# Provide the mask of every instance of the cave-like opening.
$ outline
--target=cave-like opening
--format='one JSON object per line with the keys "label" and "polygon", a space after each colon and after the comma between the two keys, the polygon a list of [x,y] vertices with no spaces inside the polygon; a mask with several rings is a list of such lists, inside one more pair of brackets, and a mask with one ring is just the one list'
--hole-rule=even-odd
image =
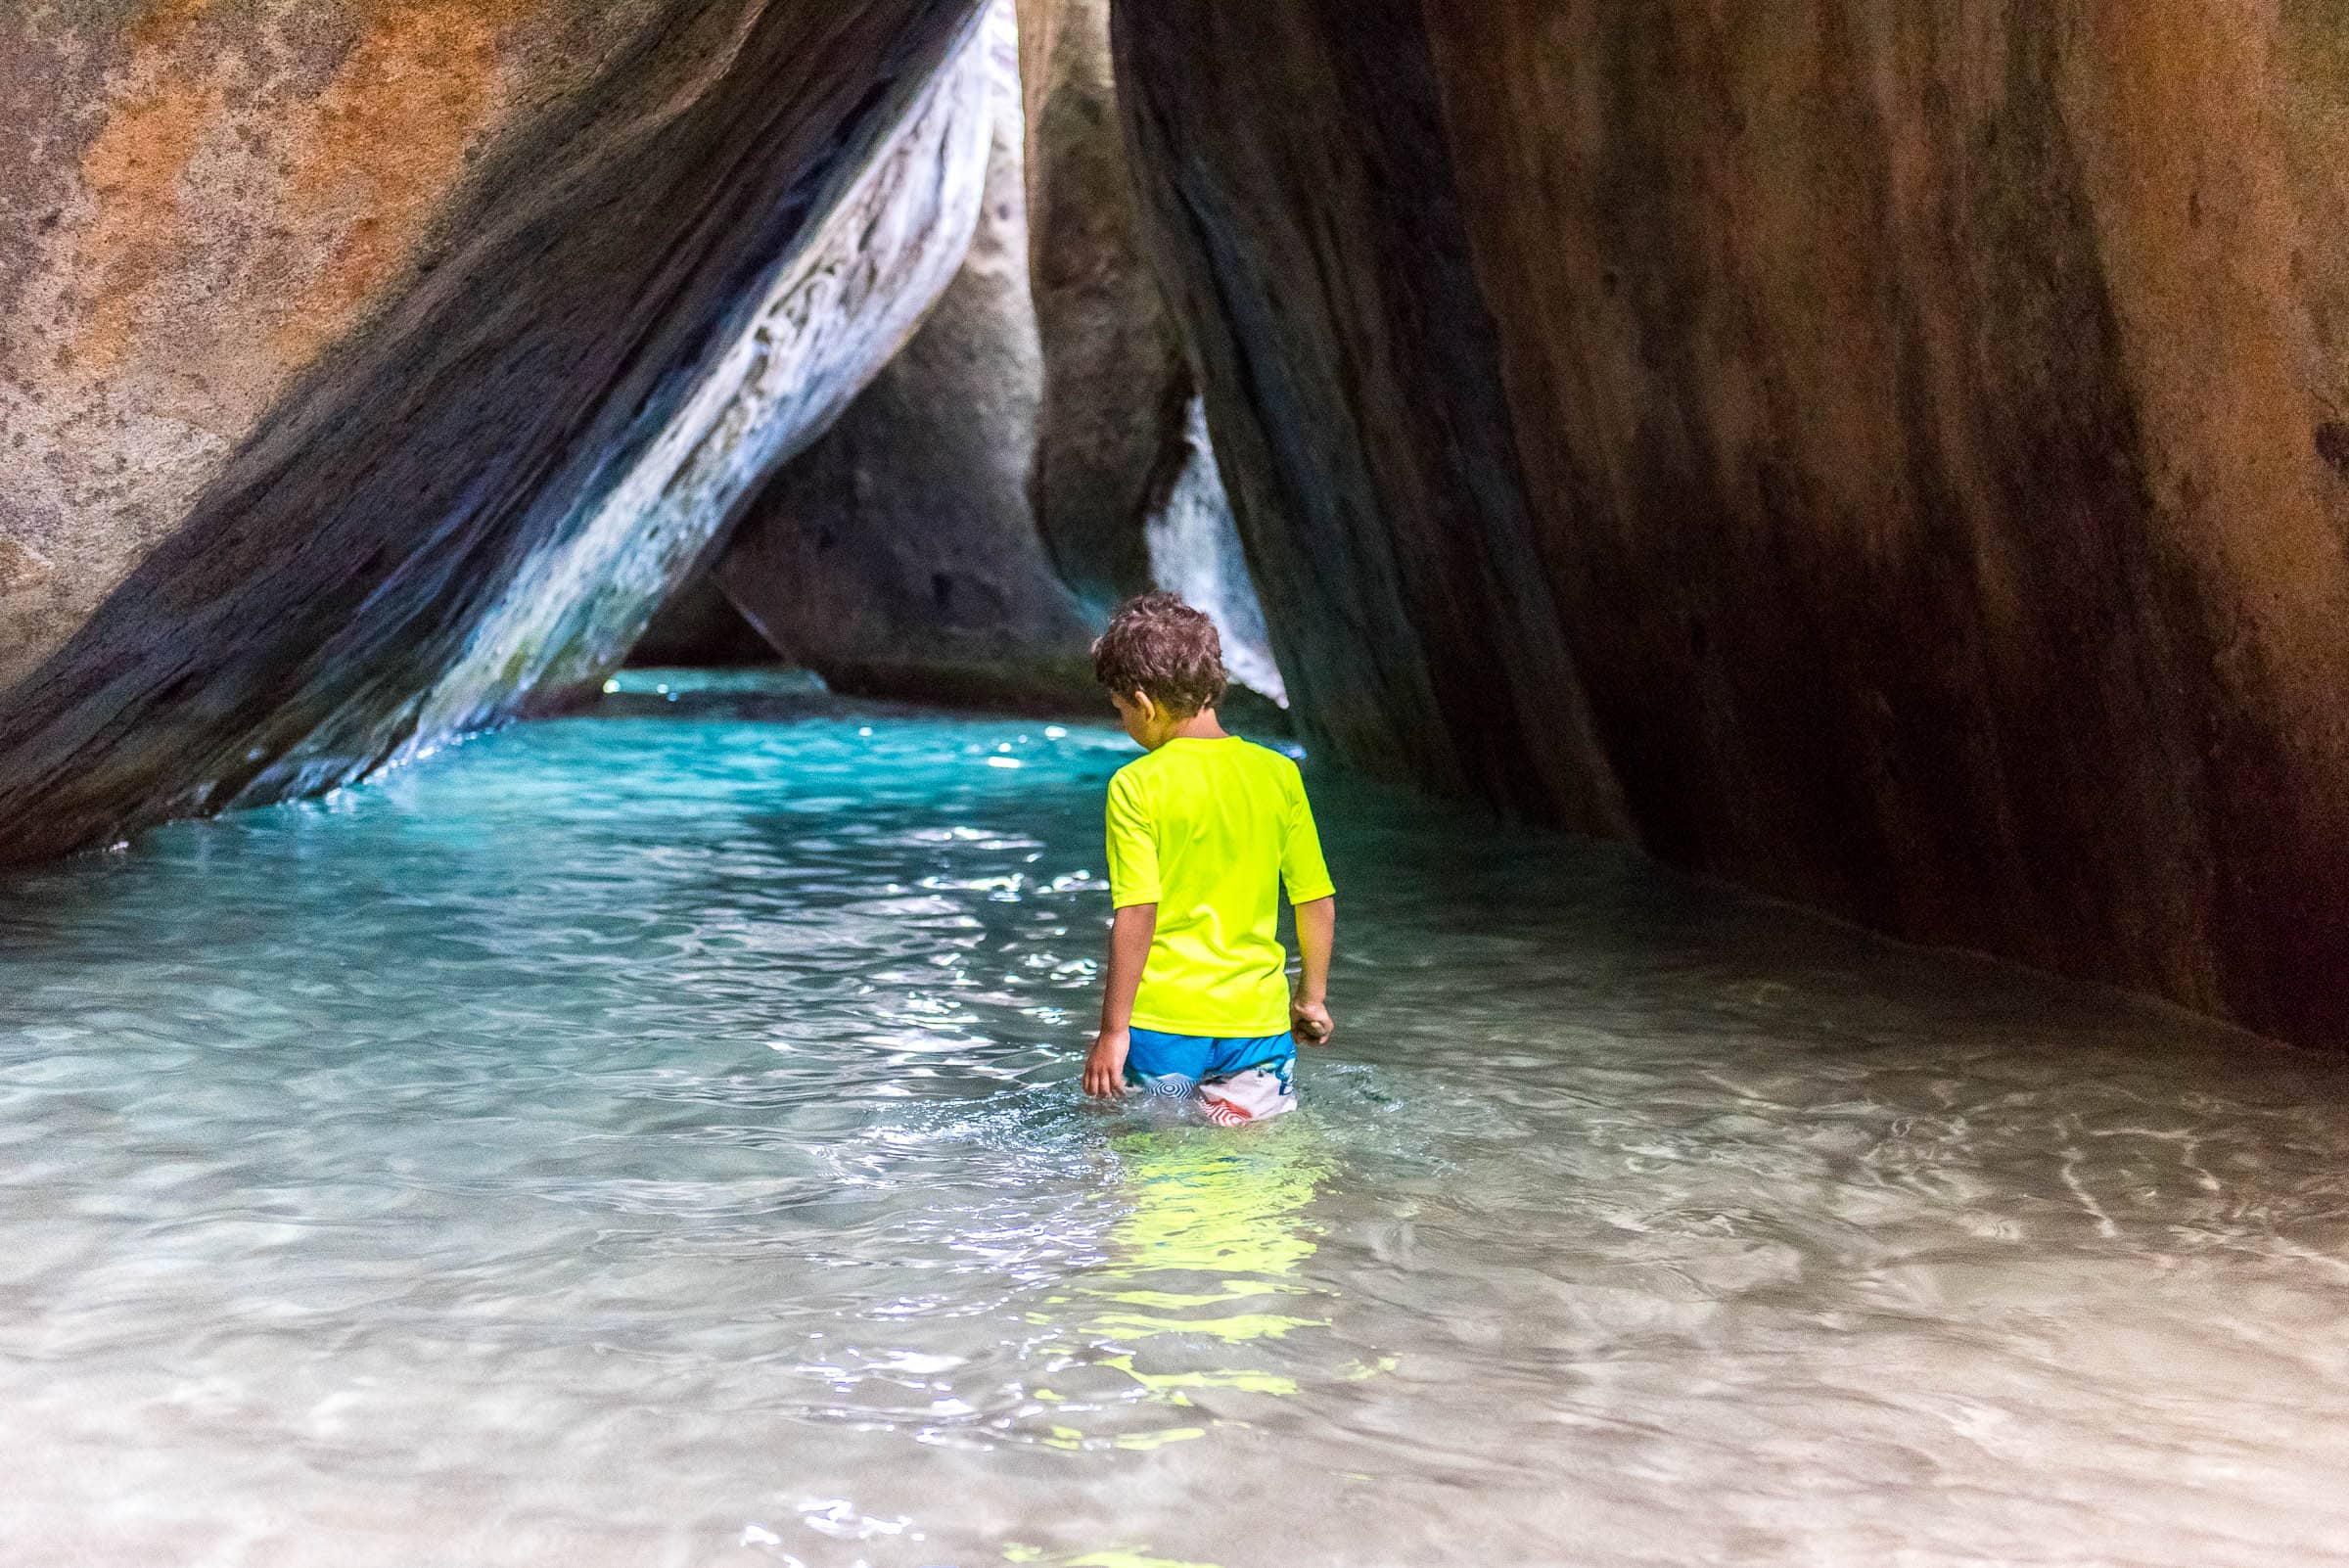
{"label": "cave-like opening", "polygon": [[[0,16],[0,1449],[17,1459],[0,1552],[33,1561],[1046,1563],[1066,1568],[1568,1561],[2307,1563],[2349,1541],[2330,1488],[2346,1012],[2349,549],[2335,333],[2344,305],[2336,28],[2304,8],[2047,6],[1358,0],[126,0]],[[1104,714],[1085,652],[1112,604],[1155,584],[1211,610],[1235,687],[1231,725],[1303,760],[1343,902],[1332,1048],[1304,1054],[1302,1112],[1237,1131],[1076,1088],[1103,983],[1104,791],[1134,750]]]}

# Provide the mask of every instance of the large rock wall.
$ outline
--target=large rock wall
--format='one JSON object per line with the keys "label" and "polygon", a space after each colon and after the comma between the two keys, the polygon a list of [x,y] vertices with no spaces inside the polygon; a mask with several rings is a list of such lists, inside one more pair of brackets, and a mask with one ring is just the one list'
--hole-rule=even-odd
{"label": "large rock wall", "polygon": [[2133,986],[2305,1040],[2349,1036],[2349,31],[2330,6],[2062,0],[2035,10],[1871,0],[1746,0],[1727,6],[1615,0],[1120,2],[1117,45],[1155,251],[1208,369],[1211,424],[1307,726],[1353,758],[1643,842],[1663,855],[1902,932]]}
{"label": "large rock wall", "polygon": [[1161,277],[1202,363],[1213,444],[1242,528],[1288,691],[1309,734],[1356,762],[1453,790],[1483,789],[1523,809],[1557,812],[1592,831],[1617,831],[1623,819],[1588,730],[1550,587],[1540,570],[1497,367],[1497,344],[1472,272],[1417,9],[1406,0],[1321,7],[1291,0],[1242,8],[1176,0],[1162,8],[1121,4],[1115,12],[1121,95]]}
{"label": "large rock wall", "polygon": [[817,432],[902,340],[957,261],[948,166],[984,167],[983,81],[940,66],[968,33],[973,0],[161,0],[148,6],[23,10],[0,22],[12,112],[1,120],[0,443],[13,471],[0,502],[0,856],[45,853],[109,839],[146,820],[328,785],[452,729],[495,717],[615,662],[760,469]]}

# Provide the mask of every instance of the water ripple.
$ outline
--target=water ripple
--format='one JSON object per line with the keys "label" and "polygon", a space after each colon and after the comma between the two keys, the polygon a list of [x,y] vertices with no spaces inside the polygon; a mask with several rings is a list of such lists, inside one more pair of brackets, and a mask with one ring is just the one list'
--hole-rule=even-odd
{"label": "water ripple", "polygon": [[1075,1094],[1104,912],[1098,799],[1127,743],[1106,729],[866,714],[811,697],[789,723],[662,697],[676,716],[570,720],[506,731],[331,799],[157,831],[131,852],[0,879],[0,1559],[13,1563],[1146,1564],[1848,1563],[2302,1564],[2349,1555],[2339,1407],[2349,1398],[2349,1073],[2144,1006],[1965,960],[1922,955],[1650,871],[1631,856],[1512,832],[1333,777],[1315,785],[1345,897],[1341,1050],[1307,1063],[1301,1115],[1237,1134]]}

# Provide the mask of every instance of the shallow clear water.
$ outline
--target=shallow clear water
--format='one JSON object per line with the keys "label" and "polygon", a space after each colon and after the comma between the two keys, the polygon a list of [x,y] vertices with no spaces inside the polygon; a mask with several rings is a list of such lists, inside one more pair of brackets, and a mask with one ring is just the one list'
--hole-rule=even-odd
{"label": "shallow clear water", "polygon": [[1084,1106],[1073,1088],[1104,918],[1097,801],[1127,743],[1103,730],[854,714],[781,723],[634,716],[537,723],[482,740],[333,800],[159,830],[128,851],[0,880],[0,1559],[40,1564],[1151,1564],[1949,1563],[2301,1564],[2349,1552],[2349,1073],[2137,1005],[1965,960],[1918,954],[1590,851],[1322,777],[1315,783],[1341,892],[1340,1042],[1306,1065],[1304,1113],[1239,1133]]}

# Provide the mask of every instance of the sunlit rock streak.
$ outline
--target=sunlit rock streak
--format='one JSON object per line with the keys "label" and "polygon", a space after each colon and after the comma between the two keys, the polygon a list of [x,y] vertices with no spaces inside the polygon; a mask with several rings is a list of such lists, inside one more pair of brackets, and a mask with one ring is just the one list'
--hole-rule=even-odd
{"label": "sunlit rock streak", "polygon": [[896,355],[958,273],[979,219],[994,121],[986,33],[974,29],[881,155],[860,170],[844,170],[845,193],[817,202],[831,209],[765,291],[721,334],[730,344],[641,451],[629,443],[559,530],[564,543],[532,557],[475,633],[465,658],[440,681],[419,715],[419,740],[478,726],[539,687],[567,688],[601,679],[762,481],[812,444]]}
{"label": "sunlit rock streak", "polygon": [[1184,453],[1178,472],[1162,504],[1146,521],[1145,535],[1153,580],[1208,614],[1218,627],[1227,669],[1234,680],[1286,706],[1285,687],[1270,648],[1268,630],[1207,430],[1202,399],[1192,397],[1186,405]]}
{"label": "sunlit rock streak", "polygon": [[1100,704],[1085,652],[1095,629],[1047,558],[1031,506],[1029,482],[1041,372],[1030,281],[1017,37],[1010,0],[996,0],[973,51],[986,77],[984,196],[971,192],[977,226],[955,275],[919,330],[821,441],[779,470],[752,503],[714,573],[733,602],[792,661],[818,671],[838,689],[871,695],[1004,700],[1088,709]]}

